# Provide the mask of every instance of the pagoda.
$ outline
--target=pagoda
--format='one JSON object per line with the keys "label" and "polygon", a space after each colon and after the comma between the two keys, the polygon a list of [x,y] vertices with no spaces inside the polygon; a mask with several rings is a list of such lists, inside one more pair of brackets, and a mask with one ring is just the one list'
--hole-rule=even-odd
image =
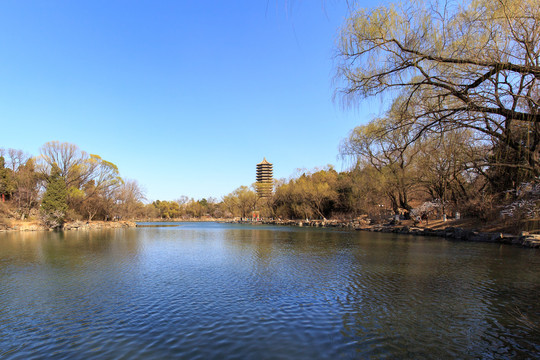
{"label": "pagoda", "polygon": [[272,193],[273,189],[273,165],[264,158],[263,161],[256,166],[257,170],[256,171],[256,190],[259,197],[270,197]]}

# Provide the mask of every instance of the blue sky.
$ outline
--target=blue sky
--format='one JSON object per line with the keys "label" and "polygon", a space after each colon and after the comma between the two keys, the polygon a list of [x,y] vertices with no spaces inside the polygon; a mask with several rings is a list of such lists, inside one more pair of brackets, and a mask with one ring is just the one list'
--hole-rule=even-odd
{"label": "blue sky", "polygon": [[265,157],[274,164],[275,178],[288,178],[299,168],[313,168],[333,164],[339,170],[343,166],[338,160],[338,144],[353,127],[364,123],[381,111],[377,105],[364,103],[355,111],[345,111],[333,99],[334,51],[339,28],[347,14],[347,1],[255,0],[233,1],[143,1],[139,0],[47,1],[4,0],[0,4],[0,147],[21,149],[35,156],[45,142],[55,140],[77,144],[81,149],[117,164],[123,177],[137,180],[146,191],[148,200],[172,200],[184,195],[195,198],[212,197],[220,198],[240,186],[255,182],[255,165]]}

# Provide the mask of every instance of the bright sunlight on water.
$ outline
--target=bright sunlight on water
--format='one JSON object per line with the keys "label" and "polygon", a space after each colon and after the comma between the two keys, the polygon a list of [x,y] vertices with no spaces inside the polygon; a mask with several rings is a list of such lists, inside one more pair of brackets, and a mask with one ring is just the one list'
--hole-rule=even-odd
{"label": "bright sunlight on water", "polygon": [[234,225],[210,223],[182,223],[172,227],[147,227],[101,231],[6,233],[0,235],[0,359],[52,358],[57,359],[164,359],[168,358],[209,359],[237,358],[244,359],[423,358],[536,358],[540,352],[540,251],[509,246],[448,241],[443,239],[322,229]]}

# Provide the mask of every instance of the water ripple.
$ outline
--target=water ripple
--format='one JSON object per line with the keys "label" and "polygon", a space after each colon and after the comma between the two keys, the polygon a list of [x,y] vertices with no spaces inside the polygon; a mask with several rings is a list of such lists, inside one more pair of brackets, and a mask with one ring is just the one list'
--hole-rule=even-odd
{"label": "water ripple", "polygon": [[183,358],[197,359],[402,358],[535,358],[540,351],[538,328],[533,325],[540,322],[540,258],[534,252],[509,247],[502,250],[490,244],[472,244],[387,235],[323,230],[205,224],[185,224],[179,227],[132,229],[108,232],[65,234],[63,238],[47,233],[33,235],[36,239],[22,244],[12,235],[0,237],[0,357],[8,359],[84,359],[88,358],[143,359]]}

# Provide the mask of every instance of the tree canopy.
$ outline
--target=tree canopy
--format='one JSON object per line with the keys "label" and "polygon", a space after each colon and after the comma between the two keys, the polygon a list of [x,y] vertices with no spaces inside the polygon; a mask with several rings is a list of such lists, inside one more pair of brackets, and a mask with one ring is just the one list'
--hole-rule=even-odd
{"label": "tree canopy", "polygon": [[429,132],[439,133],[460,128],[469,128],[479,140],[494,147],[497,143],[509,151],[517,152],[519,160],[501,156],[487,160],[484,164],[494,166],[519,167],[539,176],[540,144],[540,88],[540,7],[537,0],[471,0],[464,3],[456,1],[419,1],[396,3],[371,9],[362,9],[353,13],[342,29],[337,58],[337,77],[341,84],[338,90],[347,105],[366,97],[379,94],[403,97],[399,104],[404,115],[400,119],[396,126],[408,126],[414,140]]}

